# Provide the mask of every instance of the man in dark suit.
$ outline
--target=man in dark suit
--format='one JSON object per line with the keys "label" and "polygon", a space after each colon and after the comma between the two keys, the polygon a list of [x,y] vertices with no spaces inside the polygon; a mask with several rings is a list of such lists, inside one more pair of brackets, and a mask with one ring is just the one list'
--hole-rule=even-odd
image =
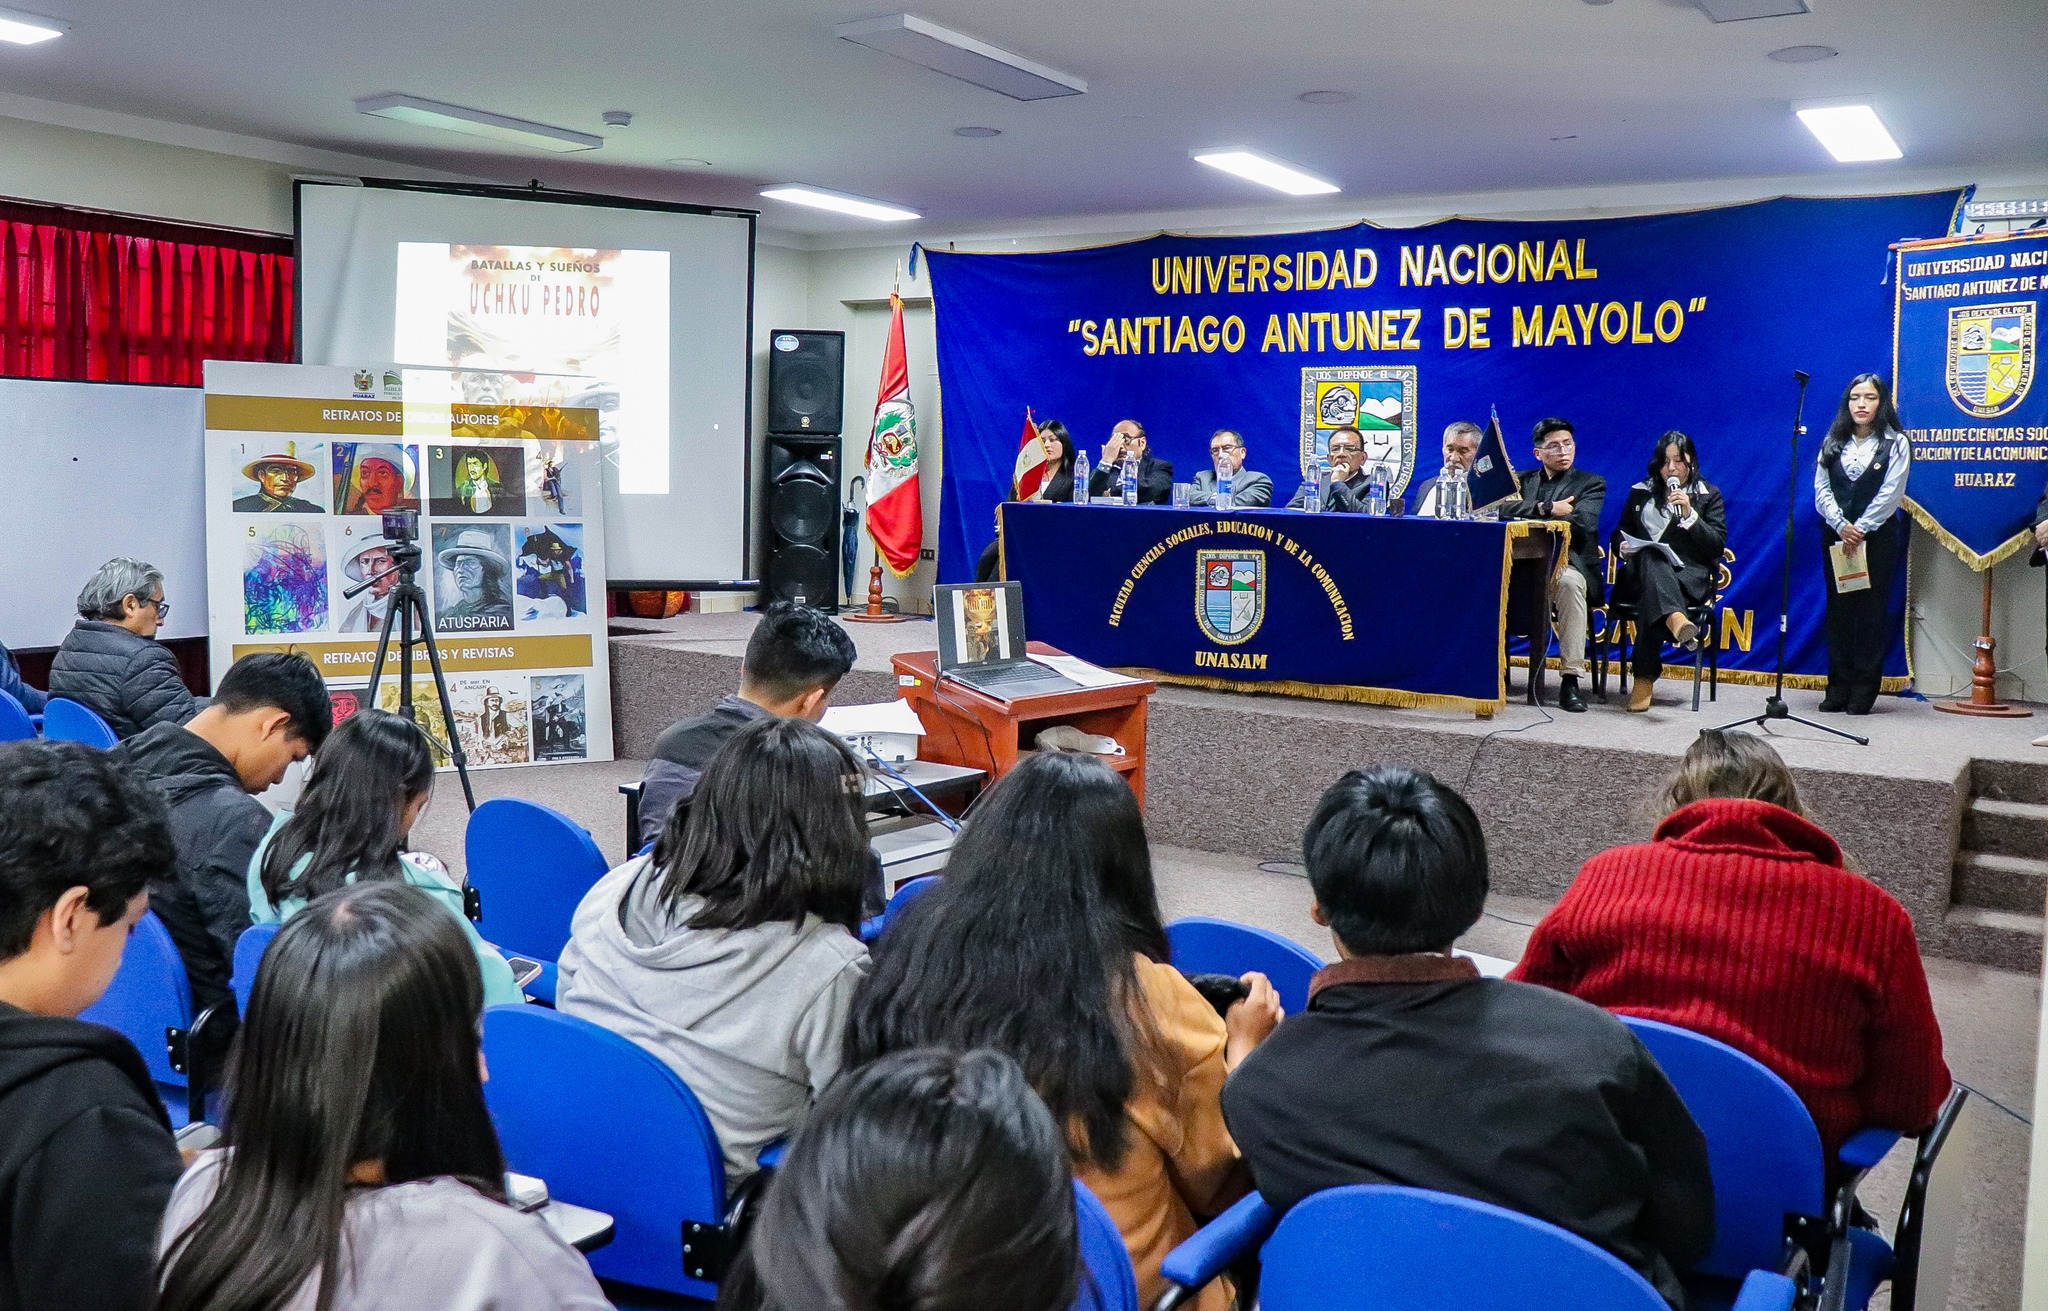
{"label": "man in dark suit", "polygon": [[1259,508],[1271,506],[1273,491],[1272,481],[1268,475],[1244,467],[1246,453],[1241,434],[1229,429],[1218,429],[1212,436],[1209,447],[1214,467],[1196,472],[1189,504],[1197,506],[1214,506],[1219,475],[1227,471],[1232,477],[1232,508]]}
{"label": "man in dark suit", "polygon": [[1559,574],[1553,586],[1552,601],[1560,654],[1559,709],[1580,714],[1586,709],[1579,687],[1584,674],[1589,610],[1600,603],[1603,594],[1598,555],[1598,531],[1606,487],[1604,477],[1575,467],[1575,435],[1570,421],[1553,417],[1540,420],[1534,427],[1533,446],[1541,467],[1520,475],[1521,500],[1505,509],[1506,518],[1559,520],[1570,524],[1569,567]]}
{"label": "man in dark suit", "polygon": [[1120,487],[1121,466],[1127,458],[1137,465],[1138,500],[1140,504],[1170,504],[1173,478],[1172,464],[1150,454],[1144,426],[1135,419],[1126,419],[1116,424],[1101,451],[1101,460],[1091,475],[1089,488],[1090,496],[1110,495]]}
{"label": "man in dark suit", "polygon": [[[1482,429],[1474,423],[1461,420],[1452,423],[1445,429],[1442,442],[1444,466],[1469,472],[1477,456],[1483,437]],[[1421,517],[1436,517],[1438,513],[1437,496],[1442,474],[1431,477],[1415,487],[1411,493],[1414,514]]]}
{"label": "man in dark suit", "polygon": [[[1321,507],[1324,512],[1361,513],[1365,507],[1368,477],[1364,470],[1365,451],[1362,435],[1357,428],[1343,427],[1333,431],[1328,439],[1327,449],[1330,466],[1330,481],[1325,491]],[[1305,480],[1288,503],[1289,510],[1307,508],[1314,484]]]}

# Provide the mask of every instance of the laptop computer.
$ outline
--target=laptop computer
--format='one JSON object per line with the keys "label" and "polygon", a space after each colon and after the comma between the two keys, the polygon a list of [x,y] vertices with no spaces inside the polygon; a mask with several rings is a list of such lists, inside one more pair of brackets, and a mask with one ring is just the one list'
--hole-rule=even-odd
{"label": "laptop computer", "polygon": [[934,605],[938,626],[938,670],[941,678],[950,678],[1000,700],[1079,689],[1081,685],[1028,658],[1022,606],[1020,582],[1003,582],[963,585],[940,585],[934,589]]}

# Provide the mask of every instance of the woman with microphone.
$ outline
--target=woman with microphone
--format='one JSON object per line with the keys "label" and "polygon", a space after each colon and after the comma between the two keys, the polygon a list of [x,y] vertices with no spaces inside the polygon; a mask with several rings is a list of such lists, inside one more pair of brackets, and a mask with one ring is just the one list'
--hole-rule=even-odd
{"label": "woman with microphone", "polygon": [[[1907,535],[1902,510],[1912,452],[1886,382],[1873,372],[1852,379],[1821,448],[1815,471],[1814,506],[1824,525],[1828,682],[1820,711],[1868,715],[1880,690],[1883,666],[1895,629],[1890,615],[1893,584],[1904,559]],[[1838,589],[1831,550],[1839,543],[1845,550],[1845,566],[1863,565],[1869,585],[1847,592]]]}
{"label": "woman with microphone", "polygon": [[[1073,499],[1077,446],[1063,421],[1053,419],[1037,426],[1038,437],[1043,449],[1045,474],[1040,484],[1029,496],[1021,499],[1065,504]],[[996,581],[1000,573],[1000,532],[1001,516],[999,507],[995,519],[998,536],[990,542],[978,560],[975,582]]]}
{"label": "woman with microphone", "polygon": [[1617,597],[1631,602],[1636,614],[1637,634],[1632,665],[1636,680],[1627,708],[1632,713],[1648,711],[1662,667],[1662,645],[1667,639],[1685,650],[1714,639],[1713,633],[1702,633],[1687,612],[1713,596],[1727,534],[1721,490],[1700,479],[1695,441],[1685,433],[1673,430],[1660,435],[1648,462],[1648,477],[1632,486],[1619,523],[1618,548],[1624,562],[1615,589]]}

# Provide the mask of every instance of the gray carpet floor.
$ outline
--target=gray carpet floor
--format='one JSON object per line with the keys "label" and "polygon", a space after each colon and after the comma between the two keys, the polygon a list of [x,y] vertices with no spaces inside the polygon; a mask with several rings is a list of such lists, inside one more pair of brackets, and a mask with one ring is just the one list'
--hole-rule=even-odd
{"label": "gray carpet floor", "polygon": [[[1958,1311],[2007,1311],[2018,1307],[2031,1130],[2025,1119],[2032,1107],[2040,986],[2037,977],[1929,957],[1925,961],[1949,1063],[1955,1077],[1993,1101],[1981,1118],[1971,1186],[1966,1189],[1957,1269],[1949,1304]],[[1327,958],[1335,956],[1327,933],[1308,918],[1308,885],[1293,865],[1155,845],[1154,857],[1163,910],[1169,919],[1198,914],[1234,919],[1287,935]],[[562,810],[592,831],[612,862],[624,858],[623,803],[616,786],[641,776],[640,762],[623,761],[475,772],[477,797],[522,796]],[[1495,895],[1480,922],[1459,944],[1469,951],[1516,959],[1547,902]],[[443,773],[432,805],[413,835],[415,844],[463,868],[461,833],[466,817],[458,780]],[[1903,1144],[1867,1179],[1861,1195],[1889,1233],[1906,1183],[1910,1144]],[[1873,1306],[1888,1309],[1888,1294],[1882,1291]]]}

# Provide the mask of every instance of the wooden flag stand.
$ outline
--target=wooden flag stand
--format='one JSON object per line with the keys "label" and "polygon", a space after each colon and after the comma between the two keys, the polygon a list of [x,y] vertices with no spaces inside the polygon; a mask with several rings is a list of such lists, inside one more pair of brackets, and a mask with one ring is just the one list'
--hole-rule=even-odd
{"label": "wooden flag stand", "polygon": [[876,623],[891,623],[904,622],[908,617],[898,613],[890,613],[883,610],[882,567],[877,563],[871,566],[867,605],[864,611],[844,614],[840,617],[847,622]]}
{"label": "wooden flag stand", "polygon": [[1992,604],[1992,570],[1983,570],[1983,608],[1980,634],[1972,644],[1977,654],[1972,667],[1971,692],[1969,700],[1938,701],[1934,705],[1934,709],[1948,713],[1986,717],[2027,718],[2033,713],[2030,709],[1998,701],[1995,694],[1996,674],[1995,650],[1996,644],[1991,632]]}

